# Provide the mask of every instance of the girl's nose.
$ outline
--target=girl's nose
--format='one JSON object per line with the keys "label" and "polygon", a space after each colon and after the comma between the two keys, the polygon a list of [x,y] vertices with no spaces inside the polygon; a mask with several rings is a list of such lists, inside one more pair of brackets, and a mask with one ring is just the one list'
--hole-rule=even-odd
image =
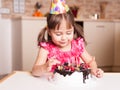
{"label": "girl's nose", "polygon": [[62,38],[60,39],[65,40],[66,39],[66,35],[62,35]]}

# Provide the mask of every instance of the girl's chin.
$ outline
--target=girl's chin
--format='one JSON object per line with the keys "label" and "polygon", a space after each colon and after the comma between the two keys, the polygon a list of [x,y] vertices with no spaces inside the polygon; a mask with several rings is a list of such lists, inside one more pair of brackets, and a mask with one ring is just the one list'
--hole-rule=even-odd
{"label": "girl's chin", "polygon": [[70,44],[67,43],[63,43],[65,44],[59,44],[59,45],[61,48],[64,47],[68,46]]}

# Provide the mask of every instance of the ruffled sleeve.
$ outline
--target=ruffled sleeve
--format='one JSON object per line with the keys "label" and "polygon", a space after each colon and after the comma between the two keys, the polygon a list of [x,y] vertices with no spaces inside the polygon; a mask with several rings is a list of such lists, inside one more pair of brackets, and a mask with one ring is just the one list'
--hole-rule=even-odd
{"label": "ruffled sleeve", "polygon": [[49,51],[50,51],[50,44],[46,42],[40,42],[38,46],[39,46]]}
{"label": "ruffled sleeve", "polygon": [[39,46],[47,50],[52,53],[52,52],[56,53],[57,49],[56,49],[54,44],[51,42],[41,42],[40,41]]}
{"label": "ruffled sleeve", "polygon": [[83,38],[77,38],[77,39],[73,41],[73,48],[75,49],[72,49],[76,51],[76,53],[79,53],[81,55],[83,52],[85,47]]}
{"label": "ruffled sleeve", "polygon": [[38,45],[41,47],[45,49],[49,52],[48,56],[48,60],[49,59],[54,56],[54,57],[58,57],[59,51],[52,42],[42,42]]}

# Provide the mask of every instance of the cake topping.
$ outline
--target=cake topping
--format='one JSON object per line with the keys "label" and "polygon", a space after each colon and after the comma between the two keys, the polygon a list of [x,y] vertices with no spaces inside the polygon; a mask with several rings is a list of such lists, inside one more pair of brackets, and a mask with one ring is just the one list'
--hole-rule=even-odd
{"label": "cake topping", "polygon": [[75,72],[82,72],[83,74],[83,83],[85,83],[85,80],[88,79],[88,75],[90,74],[90,70],[88,65],[84,63],[79,64],[81,65],[70,64],[66,62],[62,65],[60,64],[53,65],[52,69],[54,73],[55,75],[55,73],[59,73],[59,74],[64,76],[65,78],[66,75],[70,75]]}

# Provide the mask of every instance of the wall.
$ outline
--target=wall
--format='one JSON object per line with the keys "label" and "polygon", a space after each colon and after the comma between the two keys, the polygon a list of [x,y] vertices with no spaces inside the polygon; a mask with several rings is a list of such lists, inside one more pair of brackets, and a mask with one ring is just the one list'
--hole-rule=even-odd
{"label": "wall", "polygon": [[[99,14],[100,12],[100,2],[105,1],[107,1],[107,5],[105,11],[105,18],[117,19],[119,18],[120,20],[120,0],[66,0],[69,6],[71,6],[75,5],[79,7],[78,18],[89,18],[90,15],[97,13]],[[25,13],[14,13],[13,10],[13,0],[2,0],[2,6],[8,8],[10,8],[11,13],[6,15],[4,13],[3,17],[6,18],[11,18],[19,16],[32,16],[32,15],[34,11],[34,6],[37,1],[38,1],[42,4],[42,8],[39,10],[44,14],[46,14],[49,10],[50,4],[50,0],[25,0]]]}
{"label": "wall", "polygon": [[[0,9],[1,7],[1,0],[0,1]],[[1,19],[1,15],[0,13],[0,17]]]}
{"label": "wall", "polygon": [[1,6],[1,0],[0,1],[0,8]]}

